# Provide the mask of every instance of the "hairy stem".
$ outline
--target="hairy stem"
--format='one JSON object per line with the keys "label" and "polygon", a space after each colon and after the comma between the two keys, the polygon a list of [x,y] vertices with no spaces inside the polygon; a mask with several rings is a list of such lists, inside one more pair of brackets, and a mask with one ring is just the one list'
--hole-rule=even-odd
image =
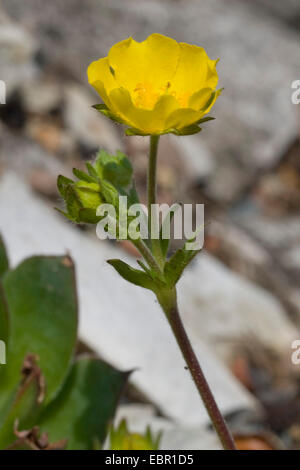
{"label": "hairy stem", "polygon": [[161,274],[162,272],[156,260],[146,244],[141,240],[143,239],[139,239],[139,240],[132,242],[136,247],[150,267],[154,269],[158,274]]}
{"label": "hairy stem", "polygon": [[157,158],[157,153],[159,140],[159,136],[150,136],[150,150],[149,154],[148,175],[147,187],[148,193],[148,233],[151,238],[151,243],[152,251],[160,267],[163,267],[164,261],[161,250],[160,244],[160,240],[152,237],[159,234],[159,221],[157,216],[156,216],[154,203],[156,205],[156,190],[157,184],[156,180]]}
{"label": "hairy stem", "polygon": [[[235,444],[222,415],[218,407],[187,335],[180,317],[178,310],[176,298],[176,288],[168,288],[167,286],[156,293],[158,300],[165,313],[175,337],[195,383],[209,416],[225,450],[236,450]],[[158,272],[162,273],[164,268],[165,260],[160,247],[160,239],[152,239],[153,229],[157,233],[159,222],[157,216],[152,221],[152,205],[156,203],[156,179],[157,155],[159,136],[150,136],[150,146],[148,176],[148,232],[151,237],[151,252],[141,239],[136,245],[150,266]]]}
{"label": "hairy stem", "polygon": [[167,305],[160,301],[162,307],[165,312],[170,325],[191,374],[200,395],[217,434],[225,450],[236,450],[233,438],[220,411],[200,365],[188,337],[179,314],[176,299],[176,294],[173,293],[173,300],[171,308],[170,305],[170,300]]}

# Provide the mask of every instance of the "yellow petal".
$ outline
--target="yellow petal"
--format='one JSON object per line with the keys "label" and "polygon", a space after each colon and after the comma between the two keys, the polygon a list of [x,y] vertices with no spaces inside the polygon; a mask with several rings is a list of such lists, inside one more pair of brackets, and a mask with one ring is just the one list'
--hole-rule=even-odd
{"label": "yellow petal", "polygon": [[161,96],[155,106],[153,110],[147,110],[138,108],[133,104],[129,91],[123,88],[119,88],[112,91],[109,96],[112,111],[128,125],[146,134],[160,134],[167,130],[166,123],[168,116],[178,107],[178,103],[175,98],[169,95],[165,95]]}
{"label": "yellow petal", "polygon": [[170,92],[180,100],[181,95],[186,101],[186,94],[188,90],[189,96],[203,88],[209,87],[214,88],[217,86],[218,76],[216,69],[216,65],[217,61],[210,59],[203,48],[196,46],[183,43],[180,43],[180,56],[177,70],[171,82]]}
{"label": "yellow petal", "polygon": [[130,38],[118,43],[111,48],[108,55],[109,64],[115,72],[115,77],[121,87],[127,88],[134,97],[135,90],[151,88],[153,93],[157,93],[157,98],[168,88],[169,82],[173,76],[176,70],[178,62],[180,50],[179,44],[174,40],[159,34],[153,34],[144,41],[140,43]]}
{"label": "yellow petal", "polygon": [[190,100],[189,104],[190,108],[183,108],[175,110],[169,117],[166,124],[170,128],[181,129],[196,123],[205,115],[209,112],[221,92],[221,90],[214,91],[210,89],[203,89],[193,95]]}
{"label": "yellow petal", "polygon": [[189,107],[193,109],[198,111],[199,110],[205,109],[207,108],[209,104],[211,99],[213,99],[215,93],[213,89],[209,88],[203,88],[195,93],[191,96],[188,103]]}
{"label": "yellow petal", "polygon": [[218,91],[217,89],[208,101],[202,108],[203,113],[204,115],[208,113],[214,105],[217,99],[220,95],[222,93],[222,89],[219,89]]}
{"label": "yellow petal", "polygon": [[109,106],[109,102],[108,95],[112,89],[116,88],[117,84],[113,75],[112,71],[110,70],[109,63],[107,58],[102,58],[98,60],[93,62],[89,66],[87,70],[88,79],[89,83],[93,86],[107,106]]}
{"label": "yellow petal", "polygon": [[175,129],[179,130],[189,126],[197,122],[203,116],[203,112],[201,111],[195,111],[194,109],[188,108],[182,108],[176,110],[171,114],[167,120],[166,125],[167,129]]}

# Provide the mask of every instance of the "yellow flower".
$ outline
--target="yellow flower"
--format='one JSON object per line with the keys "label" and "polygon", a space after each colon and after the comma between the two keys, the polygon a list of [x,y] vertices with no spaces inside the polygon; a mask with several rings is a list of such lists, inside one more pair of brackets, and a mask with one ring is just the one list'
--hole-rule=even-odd
{"label": "yellow flower", "polygon": [[89,83],[96,89],[105,104],[94,106],[100,111],[117,121],[129,126],[127,134],[158,135],[167,133],[186,134],[199,132],[198,124],[210,118],[202,118],[208,113],[222,90],[217,90],[218,76],[216,68],[217,60],[211,60],[202,47],[181,43],[160,34],[153,34],[144,41],[140,43],[130,38],[115,44],[110,50],[107,57],[98,60],[90,64],[87,71]]}

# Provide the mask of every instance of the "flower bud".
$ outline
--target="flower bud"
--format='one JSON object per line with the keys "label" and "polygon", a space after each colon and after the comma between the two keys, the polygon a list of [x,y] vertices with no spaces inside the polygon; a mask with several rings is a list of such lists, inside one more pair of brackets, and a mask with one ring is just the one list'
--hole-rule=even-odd
{"label": "flower bud", "polygon": [[85,181],[80,181],[74,184],[76,193],[81,203],[84,208],[95,209],[95,211],[102,202],[103,204],[103,200],[101,196],[99,184],[95,183],[89,183]]}

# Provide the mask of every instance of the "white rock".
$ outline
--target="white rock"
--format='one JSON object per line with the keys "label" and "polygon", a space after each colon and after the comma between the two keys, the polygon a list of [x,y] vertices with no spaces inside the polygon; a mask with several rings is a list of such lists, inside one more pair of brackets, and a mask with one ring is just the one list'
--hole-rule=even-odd
{"label": "white rock", "polygon": [[9,21],[7,17],[0,14],[0,79],[5,82],[7,96],[18,87],[27,81],[31,80],[36,75],[36,68],[33,62],[33,57],[36,47],[34,40],[28,32],[19,25]]}
{"label": "white rock", "polygon": [[39,77],[39,80],[34,81],[26,83],[22,90],[22,95],[24,102],[24,106],[27,112],[42,113],[40,114],[46,113],[60,105],[62,101],[62,87],[58,83],[53,80],[46,80],[45,78]]}
{"label": "white rock", "polygon": [[171,141],[177,148],[179,154],[185,163],[188,174],[190,178],[195,180],[209,177],[216,169],[216,162],[209,150],[203,141],[199,140],[196,135],[187,137],[183,139],[179,137],[173,135],[169,137]]}
{"label": "white rock", "polygon": [[234,349],[238,340],[249,340],[253,338],[278,353],[286,355],[290,350],[292,341],[300,335],[288,318],[287,314],[281,305],[273,295],[230,271],[218,261],[204,252],[180,280],[180,294],[179,301],[183,317],[191,338],[200,338],[213,349],[226,359]]}
{"label": "white rock", "polygon": [[97,147],[100,147],[112,152],[122,149],[122,143],[114,124],[95,110],[91,109],[91,106],[97,102],[93,97],[81,87],[75,85],[66,87],[65,92],[65,97],[66,101],[65,106],[65,118],[67,126],[71,131],[75,138],[86,144]]}

